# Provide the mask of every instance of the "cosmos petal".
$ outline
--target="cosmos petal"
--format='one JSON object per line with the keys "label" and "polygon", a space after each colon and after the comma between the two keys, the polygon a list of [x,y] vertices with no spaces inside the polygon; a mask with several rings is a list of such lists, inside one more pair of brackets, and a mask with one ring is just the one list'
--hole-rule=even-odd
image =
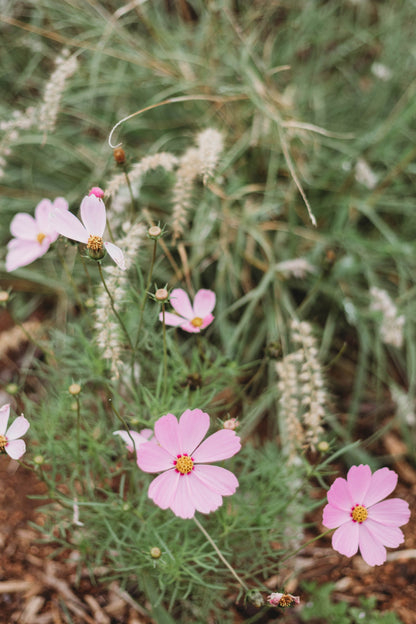
{"label": "cosmos petal", "polygon": [[397,473],[385,467],[378,470],[372,475],[370,487],[363,501],[366,507],[369,507],[380,501],[390,494],[396,487],[398,479]]}
{"label": "cosmos petal", "polygon": [[37,225],[35,219],[30,215],[26,213],[17,213],[13,218],[10,225],[10,229],[11,233],[14,237],[26,240],[36,240],[37,235],[38,231]]}
{"label": "cosmos petal", "polygon": [[38,232],[41,232],[45,234],[49,233],[50,227],[50,215],[53,208],[52,203],[49,199],[42,199],[37,205],[35,209],[35,216]]}
{"label": "cosmos petal", "polygon": [[[184,323],[184,319],[181,317],[175,314],[167,312],[165,312],[165,324],[171,326],[178,326]],[[159,313],[159,320],[163,322],[163,313]]]}
{"label": "cosmos petal", "polygon": [[186,319],[191,320],[196,316],[191,305],[188,294],[182,289],[178,288],[171,291],[170,298],[170,302],[175,311]]}
{"label": "cosmos petal", "polygon": [[410,511],[408,503],[405,500],[397,498],[393,498],[377,503],[368,509],[368,517],[387,526],[401,526],[407,523],[410,517]]}
{"label": "cosmos petal", "polygon": [[103,236],[106,224],[106,209],[103,201],[94,195],[84,197],[81,203],[80,210],[81,219],[87,231],[88,235],[95,235],[101,237]]}
{"label": "cosmos petal", "polygon": [[162,509],[166,509],[170,507],[176,495],[180,475],[173,470],[169,470],[157,476],[151,483],[148,490],[148,496]]}
{"label": "cosmos petal", "polygon": [[55,208],[51,217],[51,227],[60,234],[70,239],[87,244],[89,236],[87,231],[78,218],[74,214],[67,210],[64,210],[60,208]]}
{"label": "cosmos petal", "polygon": [[196,464],[191,477],[195,478],[206,486],[212,491],[224,496],[228,496],[234,494],[239,484],[237,479],[232,472],[219,466],[205,465]]}
{"label": "cosmos petal", "polygon": [[381,565],[386,561],[386,550],[382,543],[367,529],[365,522],[359,526],[359,546],[361,554],[365,562],[370,566]]}
{"label": "cosmos petal", "polygon": [[191,455],[196,448],[204,438],[210,426],[210,419],[208,414],[199,409],[192,410],[188,409],[181,415],[179,422],[179,429],[178,433],[182,446],[182,452]]}
{"label": "cosmos petal", "polygon": [[141,444],[137,452],[137,465],[145,472],[158,472],[172,468],[173,468],[173,459],[172,455],[158,444],[152,441]]}
{"label": "cosmos petal", "polygon": [[346,522],[351,521],[350,513],[348,511],[340,509],[328,503],[323,510],[323,525],[327,528],[332,529],[338,527]]}
{"label": "cosmos petal", "polygon": [[14,421],[6,432],[7,438],[10,441],[18,439],[26,433],[30,426],[29,421],[23,416],[18,416]]}
{"label": "cosmos petal", "polygon": [[369,466],[362,464],[358,466],[351,466],[347,474],[347,484],[350,495],[355,504],[362,504],[369,488],[371,483],[371,470]]}
{"label": "cosmos petal", "polygon": [[236,454],[241,448],[240,438],[236,435],[234,431],[222,429],[222,430],[216,432],[203,441],[199,447],[194,451],[193,456],[195,462],[214,462],[229,458]]}
{"label": "cosmos petal", "polygon": [[385,546],[393,548],[397,548],[404,541],[404,537],[403,533],[400,528],[393,526],[387,526],[368,518],[365,522],[365,527],[371,534],[374,538]]}
{"label": "cosmos petal", "polygon": [[126,267],[124,255],[122,251],[119,247],[112,243],[108,242],[104,242],[104,246],[109,255],[121,270],[125,271],[127,267]]}
{"label": "cosmos petal", "polygon": [[0,409],[0,435],[4,435],[5,434],[7,429],[7,425],[10,413],[10,404],[4,404]]}
{"label": "cosmos petal", "polygon": [[22,457],[26,450],[26,446],[25,442],[21,439],[16,439],[18,440],[13,440],[7,443],[5,448],[6,452],[11,458],[16,460]]}
{"label": "cosmos petal", "polygon": [[216,296],[214,292],[210,290],[204,289],[200,289],[196,294],[194,299],[193,306],[193,310],[196,317],[204,318],[210,314],[213,310],[215,306],[216,300]]}
{"label": "cosmos petal", "polygon": [[350,557],[357,553],[359,541],[359,524],[351,521],[342,525],[336,529],[332,537],[332,547],[338,552],[348,557]]}
{"label": "cosmos petal", "polygon": [[6,261],[6,270],[9,272],[13,271],[21,267],[26,266],[45,254],[49,247],[49,243],[46,238],[41,245],[35,240],[27,240],[20,238],[9,240]]}
{"label": "cosmos petal", "polygon": [[349,491],[346,480],[344,478],[338,477],[333,483],[330,488],[327,494],[328,502],[335,507],[349,512],[354,503]]}
{"label": "cosmos petal", "polygon": [[172,459],[178,455],[184,452],[179,434],[179,426],[178,421],[173,414],[168,413],[160,418],[156,421],[154,429],[157,442],[172,456]]}

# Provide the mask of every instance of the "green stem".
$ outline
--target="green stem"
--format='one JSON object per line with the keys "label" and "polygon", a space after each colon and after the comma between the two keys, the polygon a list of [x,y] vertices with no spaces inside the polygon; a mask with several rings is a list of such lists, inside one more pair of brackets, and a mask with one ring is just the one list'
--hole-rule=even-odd
{"label": "green stem", "polygon": [[111,307],[126,337],[128,343],[131,349],[134,350],[130,337],[126,328],[120,316],[115,307],[114,300],[109,290],[105,281],[100,261],[97,261],[97,263],[99,270],[101,280],[108,296],[110,301]]}
{"label": "green stem", "polygon": [[74,280],[65,260],[62,254],[58,251],[58,257],[61,263],[63,269],[72,287],[76,301],[80,308],[83,313],[85,313],[85,308],[81,298],[79,294],[78,288]]}
{"label": "green stem", "polygon": [[77,460],[78,470],[80,467],[80,403],[78,395],[74,398],[76,399],[77,409]]}
{"label": "green stem", "polygon": [[151,264],[149,270],[147,281],[144,292],[140,308],[139,324],[135,346],[135,352],[137,349],[140,338],[144,317],[144,310],[147,299],[149,289],[150,289],[151,280],[156,257],[157,244],[157,240],[155,238],[154,243]]}
{"label": "green stem", "polygon": [[120,420],[124,427],[132,442],[133,448],[135,453],[137,454],[137,450],[136,447],[135,442],[132,436],[131,437],[130,429],[126,420],[121,415],[115,407],[113,403],[113,400],[110,398],[109,400],[111,408],[114,413],[119,420]]}
{"label": "green stem", "polygon": [[166,394],[167,384],[167,349],[166,334],[165,311],[165,302],[163,302],[162,305],[162,314],[163,336],[163,353],[164,375],[164,394]]}
{"label": "green stem", "polygon": [[194,516],[193,519],[195,523],[214,549],[220,559],[229,570],[234,577],[245,591],[248,592],[249,588],[245,583],[238,575],[233,568],[228,562],[223,555],[210,536],[204,528]]}
{"label": "green stem", "polygon": [[136,211],[135,201],[130,181],[125,164],[124,163],[123,170],[124,168],[124,173],[129,191],[131,203],[131,221],[133,222]]}
{"label": "green stem", "polygon": [[330,533],[334,529],[328,529],[328,530],[313,538],[308,541],[281,559],[280,559],[279,563],[281,563],[287,560],[301,551],[307,546],[311,544],[325,536]]}

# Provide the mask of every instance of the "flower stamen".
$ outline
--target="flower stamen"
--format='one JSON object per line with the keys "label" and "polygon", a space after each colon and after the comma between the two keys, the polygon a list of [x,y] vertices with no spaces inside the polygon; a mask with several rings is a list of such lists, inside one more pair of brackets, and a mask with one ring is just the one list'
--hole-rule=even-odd
{"label": "flower stamen", "polygon": [[201,327],[203,323],[203,319],[199,317],[195,317],[191,322],[192,325],[197,328]]}
{"label": "flower stamen", "polygon": [[103,240],[100,236],[94,235],[90,235],[88,239],[87,248],[92,251],[95,252],[99,251],[103,249]]}
{"label": "flower stamen", "polygon": [[4,435],[0,435],[0,453],[5,451],[5,448],[7,444],[7,439]]}
{"label": "flower stamen", "polygon": [[194,468],[194,460],[186,454],[178,455],[176,460],[174,460],[175,470],[178,473],[182,475],[189,474]]}
{"label": "flower stamen", "polygon": [[360,524],[366,520],[368,516],[368,512],[366,508],[362,505],[357,504],[353,507],[352,507],[350,515],[353,521],[353,522],[357,522]]}
{"label": "flower stamen", "polygon": [[43,241],[46,237],[45,233],[39,232],[36,237],[36,238],[40,245]]}

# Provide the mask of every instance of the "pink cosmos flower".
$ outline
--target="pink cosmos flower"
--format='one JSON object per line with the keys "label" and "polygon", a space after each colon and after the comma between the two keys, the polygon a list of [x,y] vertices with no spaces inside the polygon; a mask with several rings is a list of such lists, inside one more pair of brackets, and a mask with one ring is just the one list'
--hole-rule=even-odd
{"label": "pink cosmos flower", "polygon": [[144,443],[150,440],[153,435],[153,431],[150,429],[143,429],[139,433],[133,430],[129,430],[129,434],[126,430],[120,430],[113,432],[113,435],[119,435],[122,439],[125,444],[128,451],[133,453],[134,449],[132,441],[133,438],[136,454],[140,446]]}
{"label": "pink cosmos flower", "polygon": [[162,509],[170,508],[174,514],[182,518],[193,518],[195,511],[208,514],[222,505],[222,496],[232,496],[239,484],[233,473],[219,466],[206,465],[210,462],[220,461],[236,454],[241,447],[240,440],[234,431],[224,430],[218,431],[202,441],[210,426],[209,415],[199,409],[187,409],[178,420],[173,414],[164,415],[156,421],[154,430],[156,442],[152,441],[140,445],[137,464],[145,472],[163,472],[152,481],[149,487],[148,496]]}
{"label": "pink cosmos flower", "polygon": [[35,208],[35,218],[26,213],[17,213],[12,220],[10,227],[11,234],[15,237],[8,244],[8,251],[6,259],[6,270],[10,272],[16,269],[29,264],[45,254],[53,242],[55,242],[59,235],[51,223],[51,216],[57,207],[64,212],[68,210],[68,204],[64,198],[58,197],[52,202],[48,199],[42,199]]}
{"label": "pink cosmos flower", "polygon": [[53,225],[59,234],[80,242],[86,244],[89,255],[93,258],[98,260],[104,257],[106,250],[114,261],[122,270],[126,270],[125,262],[123,253],[119,247],[112,243],[108,242],[104,242],[102,237],[106,226],[106,211],[104,203],[101,199],[94,194],[82,198],[80,209],[81,217],[81,221],[73,214],[69,211],[55,210],[53,217]]}
{"label": "pink cosmos flower", "polygon": [[20,439],[27,431],[30,425],[27,419],[22,415],[16,418],[9,428],[7,430],[7,426],[10,414],[10,404],[5,404],[0,409],[0,452],[5,452],[13,459],[20,459],[25,452],[26,448],[25,442]]}
{"label": "pink cosmos flower", "polygon": [[332,545],[335,550],[346,556],[350,557],[357,553],[358,548],[367,564],[371,566],[383,564],[386,560],[386,546],[394,548],[399,546],[404,540],[403,532],[398,528],[408,522],[410,515],[409,507],[407,502],[398,498],[382,500],[392,492],[396,486],[398,477],[395,472],[387,468],[380,469],[372,474],[369,465],[352,466],[347,474],[347,479],[337,478],[332,485],[327,494],[328,502],[323,511],[323,525],[329,529],[337,528],[332,537]]}
{"label": "pink cosmos flower", "polygon": [[[191,305],[190,300],[187,294],[183,289],[178,288],[171,291],[170,302],[172,306],[177,314],[165,312],[165,324],[172,326],[180,326],[181,329],[191,333],[198,333],[213,322],[214,317],[212,314],[216,301],[216,295],[212,290],[200,289],[195,296],[193,306]],[[161,312],[158,319],[163,320],[163,315]]]}
{"label": "pink cosmos flower", "polygon": [[295,596],[290,594],[284,593],[280,593],[274,592],[267,597],[268,603],[272,606],[278,606],[283,608],[292,606],[300,604],[300,600],[299,596]]}

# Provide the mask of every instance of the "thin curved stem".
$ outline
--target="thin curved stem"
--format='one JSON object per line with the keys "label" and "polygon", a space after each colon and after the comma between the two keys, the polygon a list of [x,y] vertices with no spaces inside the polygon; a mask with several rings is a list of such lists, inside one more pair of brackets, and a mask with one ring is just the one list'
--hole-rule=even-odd
{"label": "thin curved stem", "polygon": [[114,300],[109,290],[105,281],[100,261],[97,261],[97,263],[99,270],[100,277],[107,294],[109,298],[112,310],[116,317],[125,335],[131,350],[135,350],[134,349],[132,342],[129,335],[124,323],[116,309],[115,306]]}
{"label": "thin curved stem", "polygon": [[147,299],[148,292],[150,288],[151,280],[156,257],[157,243],[157,239],[155,239],[154,242],[152,258],[147,280],[142,300],[140,308],[139,324],[135,346],[135,351],[137,350],[144,318],[144,310]]}
{"label": "thin curved stem", "polygon": [[220,559],[229,570],[234,577],[245,591],[248,592],[249,588],[243,580],[239,576],[234,569],[225,558],[219,549],[206,530],[194,516],[193,519],[195,523],[214,549]]}

